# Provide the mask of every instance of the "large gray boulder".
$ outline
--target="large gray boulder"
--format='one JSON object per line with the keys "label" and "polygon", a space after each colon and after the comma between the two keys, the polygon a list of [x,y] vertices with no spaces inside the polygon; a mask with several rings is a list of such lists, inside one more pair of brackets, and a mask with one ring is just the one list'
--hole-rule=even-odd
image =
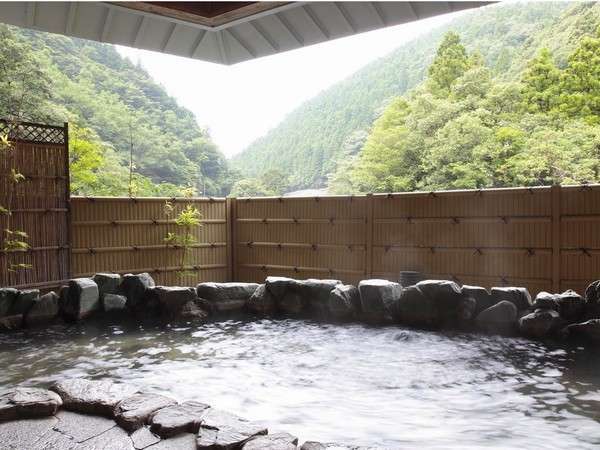
{"label": "large gray boulder", "polygon": [[424,295],[416,285],[404,288],[394,310],[393,316],[396,321],[413,326],[432,327],[437,326],[440,320],[437,306],[434,300],[428,296]]}
{"label": "large gray boulder", "polygon": [[373,319],[377,320],[384,319],[390,316],[396,305],[402,293],[402,288],[400,284],[386,280],[378,279],[369,279],[360,281],[358,287],[361,299],[361,309],[366,319]]}
{"label": "large gray boulder", "polygon": [[241,283],[237,282],[225,283],[218,283],[209,282],[198,284],[197,289],[196,288],[198,297],[207,300],[211,305],[215,311],[220,312],[236,310],[241,310],[245,308],[248,301],[259,285],[255,283]]}
{"label": "large gray boulder", "polygon": [[108,273],[96,273],[92,279],[97,284],[101,300],[105,294],[118,294],[122,278],[120,274]]}
{"label": "large gray boulder", "polygon": [[193,401],[189,401],[178,405],[174,405],[163,408],[159,410],[150,417],[150,430],[163,438],[167,438],[182,433],[197,433],[199,429],[203,417],[210,405]]}
{"label": "large gray boulder", "polygon": [[506,300],[504,300],[497,303],[491,307],[481,312],[476,318],[476,324],[481,330],[489,333],[500,334],[512,334],[516,330],[518,314],[517,308],[514,303]]}
{"label": "large gray boulder", "polygon": [[178,317],[185,320],[192,321],[197,321],[204,320],[209,317],[209,313],[207,310],[207,305],[199,299],[194,299],[196,300],[189,301],[183,305],[180,312]]}
{"label": "large gray boulder", "polygon": [[14,330],[18,329],[22,327],[24,323],[24,319],[22,314],[18,314],[16,315],[12,315],[0,317],[0,331],[7,331]]}
{"label": "large gray boulder", "polygon": [[600,303],[600,280],[597,280],[591,283],[590,284],[586,289],[585,294],[586,301],[589,303]]}
{"label": "large gray boulder", "polygon": [[150,289],[155,287],[155,283],[152,277],[147,273],[142,273],[138,274],[127,274],[123,276],[120,286],[120,293],[127,298],[127,307],[134,310],[144,310],[146,307],[148,292]]}
{"label": "large gray boulder", "polygon": [[584,319],[593,319],[600,318],[600,279],[591,283],[586,289],[585,294],[585,298],[586,302],[584,314]]}
{"label": "large gray boulder", "polygon": [[136,393],[137,389],[135,387],[125,384],[115,383],[109,380],[99,380],[70,379],[57,382],[49,388],[61,397],[65,409],[91,414],[104,416],[110,418],[114,417],[114,410],[118,403]]}
{"label": "large gray boulder", "polygon": [[116,405],[114,412],[115,420],[121,427],[130,432],[132,432],[138,429],[148,422],[149,418],[157,411],[166,407],[175,405],[176,401],[170,398],[158,394],[142,393],[138,393],[124,399]]}
{"label": "large gray boulder", "polygon": [[18,295],[18,290],[11,288],[0,288],[0,317],[3,317],[9,314],[9,312]]}
{"label": "large gray boulder", "polygon": [[329,294],[327,306],[328,306],[328,312],[333,319],[342,320],[352,319],[356,314],[360,312],[360,307],[361,303],[360,298],[360,294],[358,288],[352,285],[338,284]]}
{"label": "large gray boulder", "polygon": [[568,336],[577,337],[596,342],[600,342],[600,319],[592,319],[585,322],[570,325],[566,327],[566,333]]}
{"label": "large gray boulder", "polygon": [[257,314],[273,314],[276,310],[276,304],[275,300],[273,296],[267,289],[265,284],[261,284],[254,292],[249,299],[247,303],[247,307],[250,312]]}
{"label": "large gray boulder", "polygon": [[260,435],[266,435],[268,431],[266,427],[226,412],[213,408],[209,408],[203,418],[198,432],[197,443],[197,449],[216,450],[231,450],[241,448],[244,443],[253,437]]}
{"label": "large gray boulder", "polygon": [[461,287],[461,291],[464,297],[473,298],[476,302],[475,316],[484,310],[492,306],[496,303],[495,299],[491,296],[490,292],[484,287],[468,285],[464,285]]}
{"label": "large gray boulder", "polygon": [[543,291],[538,293],[533,301],[532,307],[535,311],[535,309],[550,309],[554,310],[558,312],[559,311],[559,307],[557,299],[559,294],[554,294]]}
{"label": "large gray boulder", "polygon": [[330,293],[334,290],[336,286],[342,284],[341,280],[325,279],[308,279],[303,281],[298,287],[298,292],[305,300],[310,313],[319,317],[328,317],[328,302]]}
{"label": "large gray boulder", "polygon": [[584,317],[586,306],[586,300],[573,290],[568,290],[558,295],[556,300],[559,308],[558,311],[563,319],[571,323],[578,321]]}
{"label": "large gray boulder", "polygon": [[278,299],[277,305],[277,309],[284,314],[288,315],[295,316],[301,315],[306,312],[308,303],[308,299],[302,295],[294,288],[286,290],[282,297]]}
{"label": "large gray boulder", "polygon": [[447,324],[453,325],[463,318],[465,306],[463,302],[464,297],[460,288],[455,282],[446,280],[425,280],[416,284],[416,287],[428,298],[434,303],[439,315],[439,320]]}
{"label": "large gray boulder", "polygon": [[122,311],[126,309],[127,299],[126,297],[122,295],[109,293],[105,293],[101,300],[103,312],[118,312]]}
{"label": "large gray boulder", "polygon": [[570,323],[576,322],[580,320],[584,317],[586,308],[586,300],[574,291],[568,290],[560,294],[554,294],[546,292],[539,292],[533,303],[532,309],[551,309],[558,312],[560,314],[561,318]]}
{"label": "large gray boulder", "polygon": [[271,276],[266,278],[265,283],[266,289],[271,293],[273,297],[277,300],[281,299],[287,291],[295,289],[299,287],[300,281],[291,278]]}
{"label": "large gray boulder", "polygon": [[90,316],[95,312],[100,309],[100,302],[98,288],[95,282],[88,278],[77,278],[69,281],[68,294],[65,302],[63,306],[63,313],[68,320],[78,320],[86,318]]}
{"label": "large gray boulder", "polygon": [[50,292],[40,297],[37,301],[35,301],[24,317],[25,326],[30,327],[49,324],[56,320],[59,314],[59,298],[57,294],[53,292]]}
{"label": "large gray boulder", "polygon": [[198,298],[195,289],[190,287],[173,287],[157,286],[154,290],[160,309],[165,316],[170,317],[175,317],[180,316],[184,305],[189,302],[193,302]]}
{"label": "large gray boulder", "polygon": [[288,433],[276,433],[258,436],[251,439],[243,445],[242,450],[297,450],[298,438]]}
{"label": "large gray boulder", "polygon": [[558,330],[563,323],[558,312],[552,309],[536,309],[535,311],[524,316],[519,321],[519,325],[521,333],[526,336],[534,338],[543,338],[548,336]]}
{"label": "large gray boulder", "polygon": [[531,296],[527,290],[527,289],[520,287],[493,287],[491,290],[491,295],[495,303],[502,301],[508,301],[514,304],[518,311],[527,310],[531,308],[532,304]]}
{"label": "large gray boulder", "polygon": [[33,305],[38,300],[40,295],[40,291],[36,289],[32,289],[28,290],[18,291],[18,294],[11,307],[8,314],[10,316],[22,315],[25,316],[29,310]]}
{"label": "large gray boulder", "polygon": [[62,404],[61,398],[55,393],[46,389],[36,388],[18,387],[13,389],[7,390],[0,392],[0,421],[49,416],[54,415]]}

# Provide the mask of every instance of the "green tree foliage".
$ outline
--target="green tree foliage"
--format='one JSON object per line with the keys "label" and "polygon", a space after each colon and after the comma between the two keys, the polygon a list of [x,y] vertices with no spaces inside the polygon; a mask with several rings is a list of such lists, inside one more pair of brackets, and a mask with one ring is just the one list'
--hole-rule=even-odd
{"label": "green tree foliage", "polygon": [[[414,88],[426,78],[427,70],[446,31],[456,31],[471,56],[476,50],[481,56],[483,65],[490,67],[491,77],[512,82],[520,76],[527,62],[543,47],[548,47],[558,59],[561,67],[582,36],[594,31],[600,16],[600,5],[591,3],[543,2],[509,2],[477,9],[464,14],[447,24],[402,45],[389,55],[366,66],[353,75],[329,88],[291,113],[275,128],[252,144],[232,161],[245,177],[257,178],[266,170],[276,168],[289,175],[291,190],[325,186],[329,174],[340,175],[335,169],[339,165],[347,166],[351,157],[344,151],[344,144],[354,132],[371,129],[374,121],[394,98]],[[343,174],[339,180],[343,183]]]}
{"label": "green tree foliage", "polygon": [[556,107],[559,100],[561,72],[557,67],[550,52],[547,48],[543,48],[537,57],[530,62],[522,78],[523,85],[523,97],[524,107],[530,112],[535,113],[539,112],[546,113]]}
{"label": "green tree foliage", "polygon": [[267,188],[260,179],[252,178],[248,178],[240,180],[234,184],[231,192],[231,196],[238,197],[271,196],[277,195],[275,193]]}
{"label": "green tree foliage", "polygon": [[[22,108],[25,119],[53,123],[69,122],[78,124],[92,140],[88,142],[87,157],[82,154],[77,157],[78,164],[84,166],[98,159],[91,158],[92,147],[110,149],[104,158],[100,168],[88,170],[87,174],[105,172],[114,177],[122,175],[123,160],[128,160],[131,139],[133,137],[136,185],[140,195],[177,190],[174,186],[183,187],[193,186],[197,192],[209,195],[225,195],[231,186],[231,175],[227,162],[211,139],[209,133],[198,126],[192,113],[178,105],[149,75],[144,69],[119,55],[114,46],[0,25],[0,72],[0,117],[11,113],[7,109],[24,89],[30,93],[28,103]],[[85,185],[86,194],[127,193],[120,188],[121,179],[111,178]],[[7,72],[5,61],[10,59],[27,68],[27,76],[21,79]],[[84,135],[79,135],[77,146],[85,154]],[[74,179],[74,186],[86,181]]]}
{"label": "green tree foliage", "polygon": [[460,42],[460,36],[455,32],[448,32],[444,37],[437,51],[435,59],[428,69],[428,80],[431,92],[437,92],[443,96],[448,94],[454,82],[464,74],[468,69],[470,65],[470,61],[465,48]]}
{"label": "green tree foliage", "polygon": [[[468,57],[454,34],[449,34],[432,65],[435,69],[429,73],[442,77],[433,82],[428,80],[408,95],[394,100],[375,123],[360,154],[352,163],[341,165],[331,179],[330,190],[337,193],[428,190],[581,183],[600,181],[600,125],[597,121],[598,58],[594,52],[600,49],[600,37],[583,38],[563,70],[557,68],[550,52],[544,48],[527,66],[520,82],[502,82],[495,79],[480,57]],[[453,68],[449,73],[441,69],[443,62],[449,62],[449,55],[457,55],[461,61],[470,61],[466,66],[450,61]],[[456,67],[465,69],[457,78],[452,77],[460,71]]]}
{"label": "green tree foliage", "polygon": [[563,109],[570,117],[581,117],[591,124],[600,124],[600,25],[595,36],[584,37],[576,51],[569,57],[568,64],[563,77],[563,82],[560,87],[563,93]]}

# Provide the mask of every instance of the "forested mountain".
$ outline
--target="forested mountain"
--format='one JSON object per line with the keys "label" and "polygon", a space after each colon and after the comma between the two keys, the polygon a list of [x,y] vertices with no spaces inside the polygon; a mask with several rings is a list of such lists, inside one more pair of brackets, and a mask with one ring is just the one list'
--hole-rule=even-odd
{"label": "forested mountain", "polygon": [[[105,44],[0,25],[0,68],[2,75],[0,82],[0,117],[16,113],[24,119],[41,120],[52,123],[71,122],[72,187],[76,193],[114,195],[127,194],[129,189],[129,157],[133,146],[134,176],[133,194],[141,195],[174,195],[186,187],[193,187],[196,192],[210,195],[227,194],[231,183],[227,162],[207,133],[198,126],[192,113],[179,105],[144,69],[119,55],[114,46]],[[21,102],[21,94],[25,95],[27,101]]]}
{"label": "forested mountain", "polygon": [[455,32],[446,34],[429,69],[427,80],[408,94],[396,98],[376,121],[359,155],[342,162],[330,179],[330,190],[337,193],[430,190],[566,184],[597,183],[600,179],[600,25],[597,31],[582,37],[568,57],[564,68],[558,67],[550,50],[543,48],[531,59],[515,81],[501,81],[492,77],[492,72],[477,53],[468,53]]}
{"label": "forested mountain", "polygon": [[280,125],[255,142],[232,161],[248,177],[259,178],[266,170],[277,170],[289,176],[289,189],[325,186],[328,175],[336,170],[338,161],[346,161],[361,150],[374,121],[394,98],[414,88],[423,81],[444,34],[450,30],[455,31],[468,52],[480,56],[491,78],[506,81],[517,80],[528,62],[543,47],[550,49],[560,68],[565,66],[569,55],[583,36],[594,32],[598,17],[598,6],[591,3],[539,2],[524,2],[493,5],[469,12],[449,23],[402,46],[389,55],[368,65],[347,79],[335,85],[301,106],[285,118]]}

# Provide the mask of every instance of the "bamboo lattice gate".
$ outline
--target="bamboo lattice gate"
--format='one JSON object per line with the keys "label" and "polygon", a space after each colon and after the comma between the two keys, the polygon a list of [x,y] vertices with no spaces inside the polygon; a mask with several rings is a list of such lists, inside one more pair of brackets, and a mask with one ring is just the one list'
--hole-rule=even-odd
{"label": "bamboo lattice gate", "polygon": [[[11,229],[27,232],[29,248],[26,252],[10,252],[0,251],[0,286],[16,286],[39,287],[54,286],[70,276],[70,249],[68,131],[67,123],[63,127],[22,122],[16,125],[0,120],[0,135],[8,134],[13,146],[10,157],[5,157],[0,160],[0,205],[9,206],[12,211],[11,220]],[[24,175],[25,180],[15,185],[9,180],[12,168]],[[13,271],[7,270],[13,264],[27,264],[32,268]],[[4,234],[7,224],[7,216],[0,214],[0,228]]]}

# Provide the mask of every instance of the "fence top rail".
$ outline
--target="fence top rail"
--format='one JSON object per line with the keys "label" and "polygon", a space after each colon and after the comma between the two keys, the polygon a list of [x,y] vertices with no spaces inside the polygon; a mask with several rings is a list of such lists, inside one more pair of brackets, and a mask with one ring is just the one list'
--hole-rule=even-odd
{"label": "fence top rail", "polygon": [[50,125],[18,121],[12,122],[4,119],[0,119],[0,133],[7,134],[9,139],[17,142],[42,145],[47,146],[56,146],[63,148],[67,142],[68,138],[67,123],[62,126]]}
{"label": "fence top rail", "polygon": [[131,203],[165,201],[173,202],[192,202],[221,203],[226,201],[226,198],[222,197],[121,197],[99,196],[72,196],[71,201],[88,202],[133,202]]}
{"label": "fence top rail", "polygon": [[[268,202],[272,201],[285,202],[297,200],[313,200],[318,202],[320,200],[340,200],[347,199],[349,200],[365,198],[371,196],[378,198],[410,197],[445,196],[487,195],[492,194],[527,193],[531,194],[548,192],[553,186],[532,186],[530,187],[515,187],[493,188],[469,189],[426,191],[394,192],[390,193],[375,193],[348,195],[305,196],[289,196],[239,197],[236,199],[240,202]],[[581,184],[577,185],[560,185],[560,188],[570,190],[600,190],[600,184]]]}
{"label": "fence top rail", "polygon": [[38,123],[25,121],[11,121],[4,119],[0,119],[0,124],[6,124],[13,123],[17,125],[24,126],[28,126],[48,129],[63,130],[64,130],[65,126],[65,124],[61,125],[55,125]]}
{"label": "fence top rail", "polygon": [[312,200],[317,202],[323,200],[342,200],[347,199],[351,201],[354,199],[362,199],[367,197],[372,194],[359,194],[355,195],[338,195],[316,196],[275,196],[253,197],[238,197],[235,199],[239,202],[245,202],[266,201],[264,202],[272,201],[285,202],[297,200]]}

